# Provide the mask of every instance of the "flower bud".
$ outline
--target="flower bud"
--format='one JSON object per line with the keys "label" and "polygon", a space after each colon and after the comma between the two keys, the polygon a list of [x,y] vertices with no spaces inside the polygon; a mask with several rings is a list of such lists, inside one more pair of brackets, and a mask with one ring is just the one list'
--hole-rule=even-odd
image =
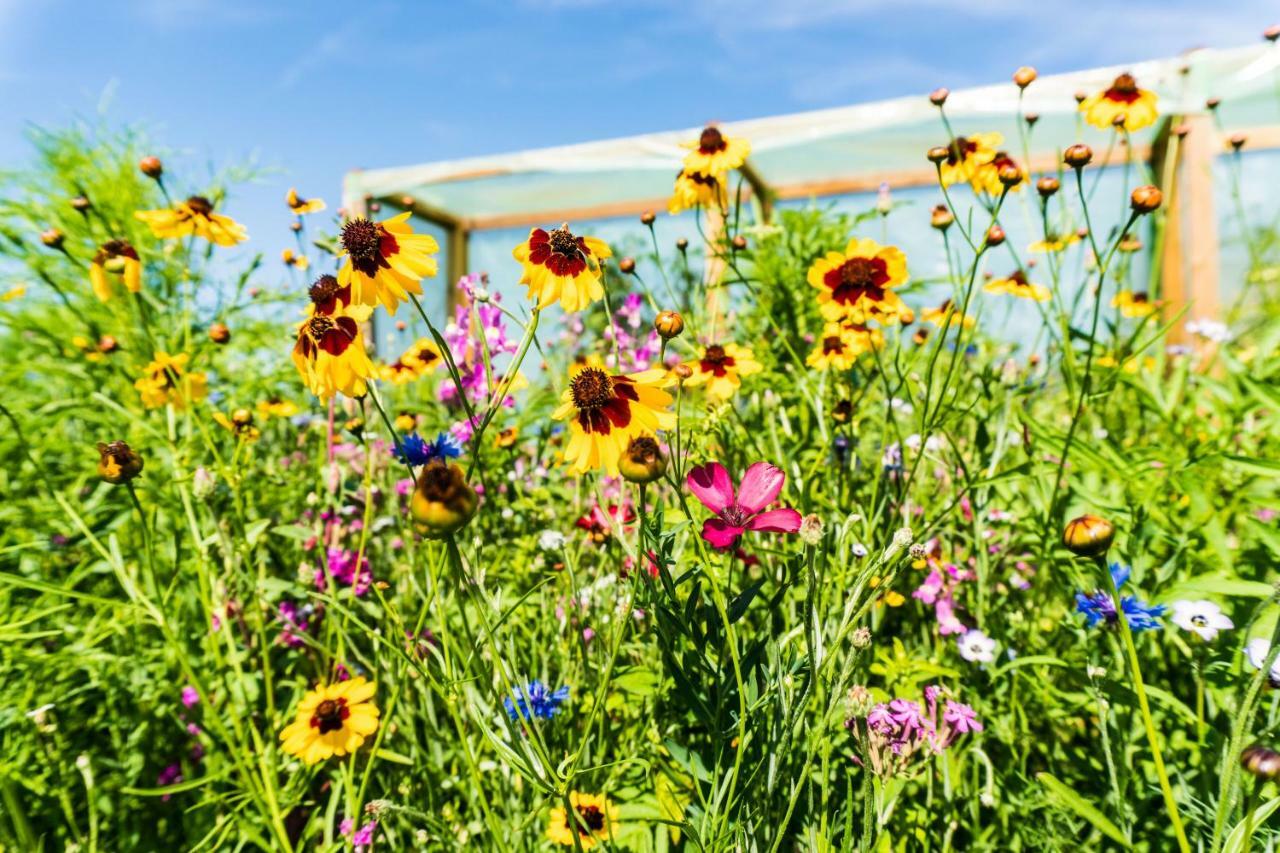
{"label": "flower bud", "polygon": [[937,230],[944,231],[948,229],[954,222],[954,216],[950,210],[946,205],[938,205],[933,208],[931,215],[931,226]]}
{"label": "flower bud", "polygon": [[949,90],[943,86],[932,91],[929,95],[930,102],[935,106],[942,107],[945,103],[949,95]]}
{"label": "flower bud", "polygon": [[821,517],[816,514],[809,514],[802,519],[799,531],[799,537],[807,546],[816,547],[821,541],[824,534],[824,525]]}
{"label": "flower bud", "polygon": [[1088,98],[1088,93],[1082,90],[1077,90],[1073,96],[1078,105]]}
{"label": "flower bud", "polygon": [[950,152],[948,146],[934,146],[928,150],[926,155],[928,160],[935,164],[940,164],[948,159]]}
{"label": "flower bud", "polygon": [[54,249],[61,249],[65,241],[65,235],[58,228],[51,228],[41,233],[40,237],[41,241],[46,247]]}
{"label": "flower bud", "polygon": [[120,346],[118,341],[113,335],[102,335],[99,340],[97,346],[98,351],[103,354],[111,354],[119,350]]}
{"label": "flower bud", "polygon": [[359,417],[352,417],[345,422],[344,428],[358,439],[362,436],[364,430],[365,424],[364,420]]}
{"label": "flower bud", "polygon": [[1006,240],[1006,235],[1003,229],[998,225],[992,225],[986,233],[986,245],[989,247],[995,247],[1000,245]]}
{"label": "flower bud", "polygon": [[88,198],[82,195],[70,199],[69,203],[74,210],[85,214],[92,206],[92,204]]}
{"label": "flower bud", "polygon": [[233,425],[239,428],[247,427],[253,423],[253,414],[248,408],[238,408],[231,413],[230,420]]}
{"label": "flower bud", "polygon": [[851,637],[852,646],[857,649],[863,649],[871,646],[872,637],[870,629],[864,626],[855,629]]}
{"label": "flower bud", "polygon": [[636,263],[633,257],[624,257],[619,260],[619,268],[623,274],[630,274],[635,271]]}
{"label": "flower bud", "polygon": [[1245,749],[1241,755],[1241,766],[1246,770],[1260,779],[1266,781],[1274,781],[1280,777],[1280,753],[1260,744],[1253,744]]}
{"label": "flower bud", "polygon": [[665,340],[670,340],[681,335],[684,329],[684,322],[681,314],[672,310],[664,310],[657,315],[654,322],[654,330]]}
{"label": "flower bud", "polygon": [[624,479],[637,484],[649,483],[661,478],[667,467],[667,461],[654,437],[647,435],[640,435],[632,438],[618,461],[618,471]]}
{"label": "flower bud", "polygon": [[1191,126],[1186,123],[1181,123],[1173,128],[1174,135],[1181,139],[1186,137],[1191,132]]}
{"label": "flower bud", "polygon": [[1234,151],[1238,151],[1246,144],[1246,136],[1241,133],[1234,133],[1229,139],[1229,143]]}
{"label": "flower bud", "polygon": [[473,516],[478,505],[478,498],[473,488],[466,483],[462,469],[456,464],[447,465],[437,460],[426,465],[419,474],[410,505],[410,511],[420,530],[428,537],[436,537],[456,531],[466,525]]}
{"label": "flower bud", "polygon": [[302,232],[303,224],[299,221],[296,220],[290,223],[290,229],[296,233]]}
{"label": "flower bud", "polygon": [[1081,169],[1089,163],[1092,159],[1093,153],[1091,149],[1088,145],[1081,143],[1077,143],[1068,147],[1064,152],[1064,162],[1068,165],[1076,169]]}
{"label": "flower bud", "polygon": [[1080,556],[1102,556],[1109,550],[1114,538],[1114,526],[1108,521],[1100,517],[1086,514],[1072,520],[1065,526],[1062,539],[1064,546],[1073,553]]}
{"label": "flower bud", "polygon": [[1268,27],[1263,32],[1263,36],[1265,40],[1275,43],[1280,37],[1280,24],[1276,24]]}
{"label": "flower bud", "polygon": [[1150,214],[1161,207],[1162,199],[1162,192],[1151,184],[1134,189],[1131,195],[1131,209],[1140,214]]}
{"label": "flower bud", "polygon": [[1017,69],[1014,74],[1012,79],[1020,89],[1024,89],[1037,79],[1037,73],[1035,68],[1028,66],[1024,66]]}
{"label": "flower bud", "polygon": [[395,328],[399,331],[404,331],[407,329],[407,325],[406,321],[402,320],[397,320],[395,324]]}
{"label": "flower bud", "polygon": [[746,249],[748,244],[745,236],[738,234],[740,235],[735,235],[732,241],[732,246],[735,251],[741,251]]}
{"label": "flower bud", "polygon": [[161,159],[155,156],[145,156],[139,162],[139,170],[146,176],[153,179],[159,179],[163,173],[163,165]]}
{"label": "flower bud", "polygon": [[1057,178],[1049,176],[1043,176],[1036,182],[1036,189],[1042,197],[1047,198],[1057,193],[1060,188],[1060,183]]}
{"label": "flower bud", "polygon": [[144,466],[143,460],[126,442],[117,440],[109,443],[99,443],[97,447],[100,457],[97,470],[100,478],[106,482],[115,485],[129,482],[140,474]]}
{"label": "flower bud", "polygon": [[402,432],[411,432],[415,430],[417,426],[417,420],[415,415],[410,412],[400,412],[393,422],[396,429]]}
{"label": "flower bud", "polygon": [[654,211],[645,211],[640,218],[641,223],[646,226],[650,226],[655,222],[656,218]]}
{"label": "flower bud", "polygon": [[231,337],[231,333],[228,327],[219,321],[211,324],[208,330],[208,335],[211,341],[217,344],[222,345],[228,343]]}
{"label": "flower bud", "polygon": [[1122,129],[1125,127],[1127,120],[1127,113],[1121,112],[1112,117],[1111,124],[1118,129]]}
{"label": "flower bud", "polygon": [[677,239],[676,243],[675,243],[677,250],[683,253],[687,250],[689,243],[686,238],[681,237]]}
{"label": "flower bud", "polygon": [[998,171],[998,178],[1002,185],[1011,189],[1016,186],[1022,181],[1023,177],[1021,170],[1017,166],[1011,165],[1004,165]]}
{"label": "flower bud", "polygon": [[673,368],[673,372],[679,380],[683,381],[689,379],[692,375],[692,370],[686,363],[680,363]]}
{"label": "flower bud", "polygon": [[1039,114],[1035,112],[1027,112],[1024,116],[1024,120],[1029,127],[1033,127],[1038,122],[1040,118]]}
{"label": "flower bud", "polygon": [[203,501],[212,495],[216,488],[217,484],[216,476],[201,465],[195,470],[192,480],[192,491],[195,498]]}
{"label": "flower bud", "polygon": [[1211,97],[1206,100],[1205,105],[1208,110],[1215,111],[1220,105],[1221,99],[1217,97]]}

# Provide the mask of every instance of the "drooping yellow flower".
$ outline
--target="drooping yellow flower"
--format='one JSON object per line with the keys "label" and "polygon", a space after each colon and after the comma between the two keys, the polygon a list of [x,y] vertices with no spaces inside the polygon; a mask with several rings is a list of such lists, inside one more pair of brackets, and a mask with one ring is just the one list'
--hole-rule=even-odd
{"label": "drooping yellow flower", "polygon": [[701,356],[685,363],[693,373],[685,382],[686,386],[706,385],[707,396],[714,401],[724,401],[730,399],[737,391],[741,384],[741,377],[760,372],[763,368],[755,359],[751,350],[731,343],[706,346]]}
{"label": "drooping yellow flower", "polygon": [[190,403],[197,402],[207,396],[207,376],[202,372],[187,372],[186,366],[190,359],[189,354],[183,353],[173,356],[160,350],[154,354],[153,359],[144,369],[142,377],[135,381],[134,386],[140,393],[143,405],[149,409],[172,404],[176,409],[183,409]]}
{"label": "drooping yellow flower", "polygon": [[1054,253],[1062,251],[1072,244],[1079,242],[1081,238],[1079,234],[1073,232],[1066,235],[1059,235],[1052,233],[1047,233],[1044,239],[1031,243],[1028,248],[1031,253]]}
{"label": "drooping yellow flower", "polygon": [[363,396],[367,390],[366,380],[375,374],[375,368],[366,352],[360,324],[367,319],[372,310],[366,306],[346,306],[329,314],[315,313],[299,325],[292,357],[307,387],[322,400],[327,400],[337,392],[353,398]]}
{"label": "drooping yellow flower", "polygon": [[291,267],[301,270],[306,270],[309,266],[309,260],[305,254],[295,252],[291,249],[287,248],[282,251],[282,260],[285,265]]}
{"label": "drooping yellow flower", "polygon": [[286,202],[291,211],[296,215],[303,215],[324,210],[326,206],[325,202],[321,199],[317,198],[313,199],[307,199],[303,198],[297,193],[296,189],[291,187],[288,191],[286,197]]}
{"label": "drooping yellow flower", "polygon": [[614,375],[599,367],[583,367],[571,373],[569,387],[562,393],[560,404],[553,414],[556,420],[568,420],[569,441],[564,454],[571,471],[577,475],[601,467],[611,476],[618,477],[618,460],[633,436],[675,428],[675,414],[668,410],[673,401],[672,395],[661,389],[673,381],[666,370],[656,369],[628,375]]}
{"label": "drooping yellow flower", "polygon": [[551,809],[546,836],[553,843],[569,847],[575,847],[575,829],[578,843],[585,850],[592,848],[602,841],[612,839],[617,821],[615,808],[610,800],[602,795],[571,792],[568,797],[572,813],[567,812],[563,805]]}
{"label": "drooping yellow flower", "polygon": [[973,181],[979,170],[988,165],[996,158],[999,146],[1003,143],[1003,135],[997,132],[987,132],[964,136],[957,136],[947,144],[948,157],[939,164],[941,183],[946,186]]}
{"label": "drooping yellow flower", "polygon": [[1084,99],[1079,106],[1089,124],[1104,130],[1113,127],[1118,117],[1123,116],[1123,126],[1126,131],[1131,132],[1153,125],[1158,116],[1156,93],[1139,88],[1134,77],[1127,72],[1116,77],[1111,86]]}
{"label": "drooping yellow flower", "polygon": [[669,203],[668,212],[673,215],[698,206],[706,208],[724,208],[727,202],[723,180],[714,173],[705,173],[685,168],[678,173],[675,182],[673,195]]}
{"label": "drooping yellow flower", "polygon": [[839,370],[851,369],[859,356],[883,346],[883,334],[879,329],[862,324],[851,323],[850,324],[829,323],[824,326],[823,336],[816,342],[815,347],[806,360],[807,365],[820,370],[834,369]]}
{"label": "drooping yellow flower", "polygon": [[208,198],[201,196],[192,196],[170,208],[136,212],[135,216],[149,225],[154,235],[160,238],[181,238],[193,235],[203,238],[219,246],[231,246],[248,239],[247,229],[229,217],[212,212],[214,205]]}
{"label": "drooping yellow flower", "polygon": [[901,298],[892,290],[907,281],[906,257],[897,247],[883,246],[868,238],[853,238],[842,252],[830,252],[813,263],[807,277],[810,284],[819,290],[818,300],[821,312],[827,320],[848,320],[860,323],[872,319],[896,323],[907,309]]}
{"label": "drooping yellow flower", "polygon": [[1023,270],[1018,270],[1003,278],[994,279],[984,284],[984,290],[989,293],[996,294],[1005,294],[1024,299],[1029,299],[1039,302],[1044,302],[1050,299],[1051,294],[1048,288],[1042,285],[1029,282]]}
{"label": "drooping yellow flower", "polygon": [[436,276],[438,268],[436,254],[440,248],[434,238],[425,234],[415,234],[407,221],[412,213],[407,211],[377,224],[363,217],[350,220],[343,227],[340,237],[346,261],[338,273],[339,284],[351,287],[353,303],[372,306],[381,303],[393,315],[400,302],[422,293],[421,278]]}
{"label": "drooping yellow flower", "polygon": [[533,228],[528,239],[513,249],[513,257],[522,264],[523,274],[519,282],[528,286],[528,298],[535,300],[537,308],[544,308],[556,302],[567,312],[578,311],[603,298],[600,262],[612,255],[611,249],[602,241],[592,237],[576,236],[569,229],[568,222],[550,232],[540,228]]}
{"label": "drooping yellow flower", "polygon": [[[975,324],[974,318],[964,314],[957,308],[953,307],[953,301],[948,299],[939,306],[922,309],[920,317],[921,321],[929,323],[940,328],[945,324],[949,327],[963,326],[963,328],[972,328]],[[948,321],[947,317],[949,312],[951,316]]]}
{"label": "drooping yellow flower", "polygon": [[1144,318],[1150,316],[1158,310],[1159,304],[1150,300],[1146,292],[1134,292],[1125,290],[1118,293],[1111,301],[1112,307],[1118,308],[1123,316],[1129,318]]}
{"label": "drooping yellow flower", "polygon": [[357,750],[378,728],[380,711],[373,700],[377,685],[361,677],[326,685],[320,685],[308,692],[299,703],[294,721],[282,730],[280,737],[284,751],[299,758],[307,765],[313,765],[334,755],[341,757]]}
{"label": "drooping yellow flower", "polygon": [[750,152],[750,144],[746,139],[729,137],[723,134],[718,127],[708,126],[701,133],[698,140],[681,144],[691,150],[684,158],[684,169],[708,175],[722,176],[729,171],[740,167],[745,161]]}
{"label": "drooping yellow flower", "polygon": [[110,279],[120,277],[129,293],[138,293],[141,289],[141,264],[138,252],[128,243],[121,240],[111,240],[101,245],[91,260],[89,271],[90,281],[95,296],[101,301],[106,302],[112,297],[114,289]]}

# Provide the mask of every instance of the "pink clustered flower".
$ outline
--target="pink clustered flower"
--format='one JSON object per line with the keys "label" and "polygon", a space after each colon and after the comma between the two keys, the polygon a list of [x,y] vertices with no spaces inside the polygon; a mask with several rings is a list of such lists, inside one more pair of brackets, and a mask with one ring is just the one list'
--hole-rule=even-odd
{"label": "pink clustered flower", "polygon": [[661,349],[661,341],[656,331],[651,328],[643,337],[639,331],[643,323],[643,297],[638,293],[629,293],[620,307],[614,313],[613,324],[604,331],[605,339],[613,341],[614,345],[607,360],[608,365],[615,370],[626,373],[643,371],[650,368]]}
{"label": "pink clustered flower", "polygon": [[[491,294],[483,303],[475,298],[487,281],[487,276],[483,274],[468,274],[458,281],[459,297],[454,320],[446,326],[443,336],[458,368],[460,381],[463,391],[471,401],[480,403],[488,401],[491,390],[502,378],[500,373],[490,373],[495,370],[494,361],[500,355],[515,353],[519,345],[508,337],[498,294]],[[456,404],[458,389],[452,381],[439,383],[438,396],[442,402]],[[509,397],[503,403],[507,406],[514,406],[514,399]],[[489,361],[487,371],[485,357],[487,350]]]}
{"label": "pink clustered flower", "polygon": [[314,633],[323,617],[323,605],[306,603],[301,605],[291,600],[287,599],[280,602],[277,608],[277,619],[282,625],[278,640],[280,644],[296,649],[305,645],[304,635]]}
{"label": "pink clustered flower", "polygon": [[187,685],[182,688],[180,699],[184,707],[190,709],[200,702],[199,692],[192,685]]}
{"label": "pink clustered flower", "polygon": [[778,497],[785,482],[785,472],[764,461],[752,464],[743,475],[736,494],[727,469],[717,461],[692,468],[685,482],[690,490],[716,516],[704,522],[702,536],[714,549],[727,550],[735,546],[746,531],[797,533],[800,527],[801,517],[797,510],[790,508],[766,510]]}
{"label": "pink clustered flower", "polygon": [[924,581],[912,594],[914,598],[934,607],[939,633],[944,636],[962,634],[968,630],[957,614],[955,592],[964,581],[973,580],[976,576],[973,570],[940,559],[941,547],[939,540],[935,539],[927,543],[925,562],[930,570]]}
{"label": "pink clustered flower", "polygon": [[972,706],[951,700],[947,689],[932,684],[924,689],[923,701],[895,697],[890,702],[876,704],[861,718],[855,716],[846,721],[845,726],[864,747],[873,772],[884,778],[904,774],[913,769],[913,765],[944,752],[962,736],[984,730]]}
{"label": "pink clustered flower", "polygon": [[339,828],[342,835],[350,838],[355,853],[363,853],[372,846],[374,835],[377,828],[377,821],[369,821],[356,830],[354,822],[351,818],[345,818],[340,824]]}
{"label": "pink clustered flower", "polygon": [[328,547],[322,565],[316,569],[314,580],[317,589],[324,590],[328,588],[330,579],[340,587],[349,587],[356,597],[364,596],[372,584],[372,575],[367,558],[359,557],[358,552],[336,547]]}

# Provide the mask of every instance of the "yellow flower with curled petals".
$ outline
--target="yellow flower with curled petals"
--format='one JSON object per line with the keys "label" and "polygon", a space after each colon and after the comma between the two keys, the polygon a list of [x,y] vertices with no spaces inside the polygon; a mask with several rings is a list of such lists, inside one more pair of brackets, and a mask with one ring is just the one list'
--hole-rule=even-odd
{"label": "yellow flower with curled petals", "polygon": [[1011,295],[1019,298],[1032,300],[1038,302],[1044,302],[1050,299],[1051,293],[1047,287],[1028,281],[1025,274],[1022,270],[1018,270],[1005,277],[991,280],[984,285],[984,291],[989,293]]}
{"label": "yellow flower with curled petals", "polygon": [[91,287],[96,297],[103,302],[109,301],[113,294],[112,278],[119,278],[130,293],[140,293],[142,268],[138,253],[130,244],[122,240],[111,240],[101,245],[91,260],[89,271]]}
{"label": "yellow flower with curled petals", "polygon": [[1150,316],[1158,310],[1160,304],[1151,300],[1146,292],[1135,292],[1126,290],[1118,292],[1111,302],[1112,307],[1118,308],[1123,316],[1129,318],[1144,318]]}
{"label": "yellow flower with curled petals", "polygon": [[360,325],[367,319],[372,310],[367,306],[345,306],[329,314],[314,313],[299,325],[293,355],[293,359],[307,387],[322,400],[327,400],[338,392],[352,398],[361,397],[367,392],[367,380],[375,375],[375,368],[366,351]]}
{"label": "yellow flower with curled petals", "polygon": [[611,476],[618,477],[618,460],[634,436],[675,428],[676,416],[669,410],[674,398],[662,389],[673,381],[667,370],[655,369],[627,375],[614,375],[602,367],[582,367],[571,373],[570,385],[561,395],[560,404],[552,415],[555,420],[567,420],[569,440],[563,456],[574,474],[602,468]]}
{"label": "yellow flower with curled petals", "polygon": [[407,221],[412,213],[408,211],[378,223],[362,217],[350,220],[343,225],[340,240],[345,261],[338,274],[339,285],[351,288],[353,303],[371,306],[381,303],[393,316],[400,302],[422,293],[421,279],[437,275],[438,265],[434,255],[440,250],[436,240],[428,234],[416,234]]}
{"label": "yellow flower with curled petals", "polygon": [[870,238],[853,238],[842,252],[829,252],[814,262],[808,272],[807,281],[819,291],[818,300],[821,312],[827,320],[850,320],[854,322],[865,322],[869,319],[897,322],[908,309],[893,289],[907,281],[906,255],[894,246],[882,246]]}
{"label": "yellow flower with curled petals", "polygon": [[184,353],[172,356],[162,351],[156,351],[152,361],[143,369],[143,376],[134,382],[134,386],[139,391],[143,405],[148,408],[157,408],[171,404],[177,409],[183,409],[190,403],[197,402],[207,396],[207,376],[201,372],[188,372],[186,368],[191,355]]}
{"label": "yellow flower with curled petals", "polygon": [[214,203],[204,196],[192,196],[170,208],[135,212],[135,217],[148,224],[156,237],[164,239],[181,238],[194,235],[220,246],[231,246],[248,239],[247,231],[243,225],[224,215],[213,213]]}
{"label": "yellow flower with curled petals", "polygon": [[291,187],[286,194],[286,204],[295,215],[303,215],[324,210],[326,206],[325,202],[321,199],[309,199],[303,198],[297,193],[296,189]]}
{"label": "yellow flower with curled petals", "polygon": [[850,370],[861,355],[883,347],[883,334],[879,329],[860,323],[827,323],[824,327],[823,336],[815,343],[815,347],[806,360],[806,364],[819,370]]}
{"label": "yellow flower with curled petals", "polygon": [[[940,178],[944,187],[960,183],[973,182],[978,173],[996,159],[999,147],[1004,142],[1003,135],[997,132],[987,132],[954,137],[947,145],[948,157],[938,164]],[[975,189],[979,188],[979,183],[974,182]]]}
{"label": "yellow flower with curled petals", "polygon": [[676,177],[673,194],[668,207],[669,213],[673,215],[700,206],[704,208],[723,208],[727,205],[724,183],[716,173],[706,173],[686,168],[680,171]]}

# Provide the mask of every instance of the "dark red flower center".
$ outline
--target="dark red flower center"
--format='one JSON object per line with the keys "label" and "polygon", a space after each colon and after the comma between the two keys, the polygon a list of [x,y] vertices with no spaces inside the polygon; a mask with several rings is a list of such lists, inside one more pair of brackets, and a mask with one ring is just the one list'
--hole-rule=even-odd
{"label": "dark red flower center", "polygon": [[102,244],[99,250],[95,255],[94,261],[99,264],[114,258],[127,258],[135,260],[139,259],[137,252],[127,241],[112,239]]}
{"label": "dark red flower center", "polygon": [[1028,286],[1028,281],[1025,274],[1021,269],[1012,273],[1008,279],[1020,287],[1024,287]]}
{"label": "dark red flower center", "polygon": [[963,136],[958,136],[953,139],[948,147],[948,152],[947,163],[952,166],[956,165],[978,150],[978,144],[970,140]]}
{"label": "dark red flower center", "polygon": [[723,346],[719,345],[713,345],[706,348],[700,362],[701,372],[711,373],[718,377],[726,375],[728,369],[736,365],[736,360],[727,354]]}
{"label": "dark red flower center", "polygon": [[345,698],[327,699],[318,704],[310,720],[310,726],[317,729],[321,735],[341,729],[345,720],[351,715]]}
{"label": "dark red flower center", "polygon": [[587,258],[591,253],[583,238],[574,235],[566,224],[549,232],[543,229],[534,229],[531,233],[529,241],[529,262],[544,266],[557,276],[573,277],[584,271],[587,266]]}
{"label": "dark red flower center", "polygon": [[701,133],[699,141],[699,152],[705,155],[711,155],[726,150],[729,144],[717,127],[707,127]]}
{"label": "dark red flower center", "polygon": [[629,425],[631,418],[630,403],[639,399],[631,380],[623,376],[612,377],[598,368],[585,368],[577,373],[571,382],[570,393],[573,404],[578,411],[577,422],[586,433],[608,434],[613,427],[624,428]]}
{"label": "dark red flower center", "polygon": [[[594,805],[580,805],[575,808],[582,825],[584,825],[593,833],[598,833],[604,828],[605,820],[604,814],[600,808]],[[566,828],[569,824],[566,820]]]}
{"label": "dark red flower center", "polygon": [[380,269],[389,269],[390,266],[386,259],[398,251],[398,244],[394,236],[381,225],[359,216],[343,226],[341,241],[355,269],[370,277],[375,277]]}
{"label": "dark red flower center", "polygon": [[714,188],[719,183],[713,175],[691,170],[682,170],[676,177],[682,176],[686,179],[698,185]]}
{"label": "dark red flower center", "polygon": [[191,211],[197,215],[206,217],[213,212],[213,204],[208,198],[201,196],[191,196],[186,201],[186,205]]}
{"label": "dark red flower center", "polygon": [[595,368],[587,368],[580,371],[571,381],[571,394],[575,407],[582,411],[594,411],[602,408],[614,399],[612,378],[602,370]]}
{"label": "dark red flower center", "polygon": [[335,276],[325,274],[316,279],[307,292],[318,313],[325,314],[332,314],[336,308],[336,301],[339,296],[343,296],[344,302],[349,301],[349,287],[342,287]]}
{"label": "dark red flower center", "polygon": [[864,298],[877,302],[883,300],[885,296],[884,286],[889,280],[886,262],[880,257],[855,257],[849,259],[839,267],[828,272],[824,277],[824,282],[832,291],[832,299],[839,304],[853,304]]}
{"label": "dark red flower center", "polygon": [[844,351],[845,347],[843,339],[839,336],[826,336],[823,340],[822,345],[824,354],[840,353]]}
{"label": "dark red flower center", "polygon": [[1017,163],[1007,152],[1001,151],[997,153],[990,164],[998,170],[1008,166],[1017,168]]}
{"label": "dark red flower center", "polygon": [[1144,291],[1134,292],[1131,296],[1131,301],[1136,304],[1147,304],[1149,301],[1149,297],[1148,293]]}
{"label": "dark red flower center", "polygon": [[1111,87],[1104,93],[1104,97],[1110,101],[1129,104],[1135,102],[1141,96],[1135,79],[1131,74],[1125,73],[1115,78]]}
{"label": "dark red flower center", "polygon": [[322,315],[316,315],[309,319],[300,330],[298,345],[305,356],[309,358],[316,354],[317,348],[335,356],[340,356],[347,349],[357,336],[359,329],[355,319],[345,316],[333,317]]}
{"label": "dark red flower center", "polygon": [[655,439],[649,436],[641,436],[631,440],[627,450],[627,456],[634,463],[640,465],[648,465],[657,460],[660,454],[660,449]]}

